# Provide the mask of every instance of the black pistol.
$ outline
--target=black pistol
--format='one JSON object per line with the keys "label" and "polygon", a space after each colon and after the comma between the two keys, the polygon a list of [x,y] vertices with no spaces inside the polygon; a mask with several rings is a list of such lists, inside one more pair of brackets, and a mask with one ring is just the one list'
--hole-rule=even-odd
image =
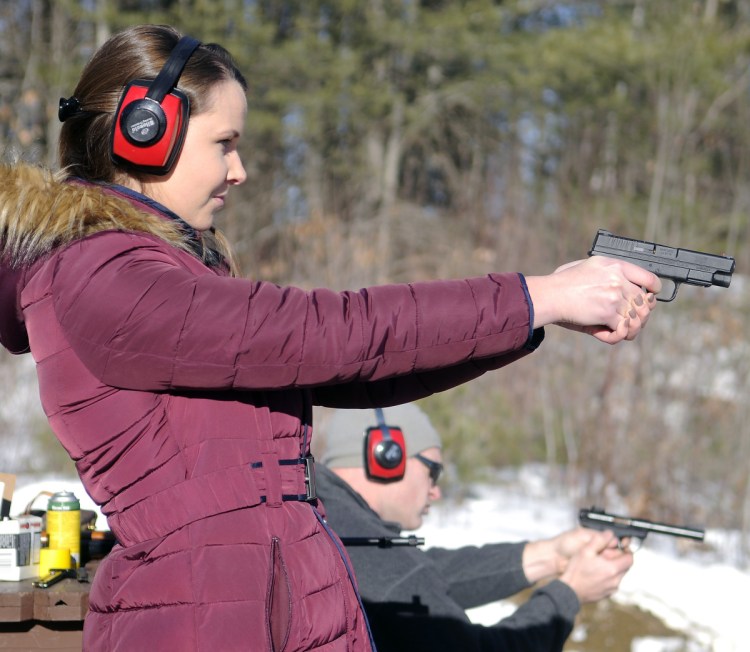
{"label": "black pistol", "polygon": [[579,522],[583,527],[603,531],[608,530],[613,532],[618,539],[631,538],[637,539],[642,542],[649,533],[663,534],[678,537],[687,538],[703,542],[706,530],[682,526],[611,514],[598,507],[593,507],[589,509],[581,509],[579,513]]}
{"label": "black pistol", "polygon": [[735,266],[735,260],[731,257],[678,248],[622,237],[601,229],[599,229],[588,255],[599,255],[626,260],[650,271],[661,278],[670,281],[674,284],[673,292],[669,298],[656,297],[658,301],[670,302],[676,297],[679,285],[683,283],[706,287],[712,286],[729,287]]}

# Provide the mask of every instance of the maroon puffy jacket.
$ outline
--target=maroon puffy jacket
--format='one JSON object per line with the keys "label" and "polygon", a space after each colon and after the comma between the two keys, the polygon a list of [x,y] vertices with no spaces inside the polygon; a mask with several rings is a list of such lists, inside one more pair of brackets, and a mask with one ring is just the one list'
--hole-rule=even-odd
{"label": "maroon puffy jacket", "polygon": [[412,401],[471,379],[527,354],[543,336],[530,330],[530,307],[523,278],[516,274],[369,288],[358,292],[309,291],[229,277],[223,266],[209,267],[175,234],[169,219],[144,204],[110,190],[59,182],[40,170],[24,166],[0,169],[0,237],[4,267],[0,269],[0,340],[15,353],[30,348],[36,362],[42,403],[51,427],[69,453],[90,496],[100,505],[120,543],[100,565],[92,587],[84,634],[86,649],[114,651],[369,650],[367,629],[338,539],[327,530],[322,505],[304,500],[307,487],[302,459],[309,453],[312,405],[367,407]]}

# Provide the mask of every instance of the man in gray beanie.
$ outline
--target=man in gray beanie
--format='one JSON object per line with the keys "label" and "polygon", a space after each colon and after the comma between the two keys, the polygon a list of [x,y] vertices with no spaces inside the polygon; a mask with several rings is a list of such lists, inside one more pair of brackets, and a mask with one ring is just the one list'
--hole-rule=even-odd
{"label": "man in gray beanie", "polygon": [[[437,480],[441,467],[441,439],[424,412],[413,403],[383,409],[387,424],[398,426],[404,435],[407,450],[406,471],[400,481],[386,482],[373,477],[374,469],[367,468],[364,449],[364,436],[368,428],[379,427],[376,411],[372,410],[339,410],[334,413],[324,434],[325,446],[319,458],[322,464],[330,468],[362,497],[367,504],[384,520],[399,523],[400,529],[415,530],[422,524],[422,518],[429,508],[429,504],[440,498],[440,490],[436,482],[419,482],[429,477],[430,467]],[[417,473],[413,466],[422,467],[423,473]]]}
{"label": "man in gray beanie", "polygon": [[[440,499],[438,480],[442,467],[441,438],[424,412],[412,403],[381,410],[340,410],[334,413],[323,433],[317,477],[317,493],[322,502],[327,521],[346,545],[378,650],[382,652],[450,651],[475,652],[510,650],[517,652],[561,652],[582,603],[597,601],[614,593],[633,561],[632,552],[619,550],[613,534],[577,528],[550,539],[531,542],[502,543],[456,549],[418,548],[414,537],[401,537],[402,531],[418,529],[432,502]],[[471,623],[464,610],[499,600],[539,583],[544,583],[512,615],[489,627]],[[402,455],[378,457],[383,441]]]}

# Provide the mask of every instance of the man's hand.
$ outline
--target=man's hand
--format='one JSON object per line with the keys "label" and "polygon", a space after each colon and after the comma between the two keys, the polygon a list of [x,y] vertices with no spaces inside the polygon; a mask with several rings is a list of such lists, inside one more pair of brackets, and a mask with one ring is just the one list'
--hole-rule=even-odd
{"label": "man's hand", "polygon": [[551,540],[557,557],[557,577],[561,576],[566,570],[571,558],[580,552],[592,540],[593,532],[579,526],[578,528],[564,532]]}
{"label": "man's hand", "polygon": [[552,538],[539,540],[527,543],[523,553],[523,568],[526,576],[530,583],[534,583],[544,580],[559,578],[565,571],[571,558],[582,550],[590,541],[594,533],[591,529],[578,528],[564,532]]}
{"label": "man's hand", "polygon": [[619,550],[617,538],[610,531],[602,532],[597,531],[592,533],[591,537],[587,544],[571,557],[564,572],[560,575],[560,580],[568,584],[576,594],[582,604],[599,600],[610,596],[617,590],[623,577],[633,564],[633,554],[627,549]]}

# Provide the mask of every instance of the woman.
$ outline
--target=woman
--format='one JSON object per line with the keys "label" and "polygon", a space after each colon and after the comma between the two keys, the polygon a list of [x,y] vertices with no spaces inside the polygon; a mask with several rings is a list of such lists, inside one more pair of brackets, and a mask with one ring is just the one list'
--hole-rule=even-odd
{"label": "woman", "polygon": [[4,167],[0,184],[0,238],[4,270],[0,278],[0,340],[13,353],[31,351],[37,364],[41,398],[52,429],[73,458],[88,493],[101,506],[119,543],[97,569],[83,639],[90,650],[367,650],[372,646],[345,555],[324,521],[311,484],[311,405],[372,408],[414,400],[469,380],[518,359],[539,346],[545,324],[561,323],[611,343],[635,337],[646,322],[661,284],[649,271],[602,257],[571,264],[548,276],[525,278],[518,274],[493,274],[482,278],[375,287],[357,292],[307,291],[232,277],[230,252],[213,230],[213,217],[223,206],[229,190],[246,179],[237,149],[246,117],[245,80],[221,46],[199,44],[166,26],[139,26],[111,37],[87,64],[72,97],[61,101],[60,173],[56,176],[27,166]]}

